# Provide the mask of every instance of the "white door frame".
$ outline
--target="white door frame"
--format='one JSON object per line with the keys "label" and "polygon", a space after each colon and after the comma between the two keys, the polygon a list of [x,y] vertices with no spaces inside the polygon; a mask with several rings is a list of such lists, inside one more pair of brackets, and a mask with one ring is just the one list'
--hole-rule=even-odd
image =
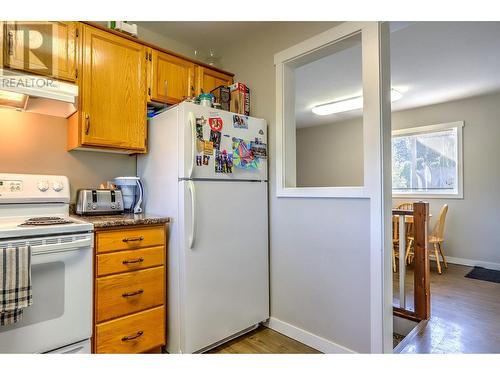
{"label": "white door frame", "polygon": [[[341,198],[370,199],[370,314],[371,318],[370,347],[372,353],[392,353],[392,277],[391,258],[392,254],[391,229],[391,130],[389,25],[383,22],[347,22],[319,34],[276,54],[274,60],[276,69],[276,170],[277,196],[285,198],[302,197]],[[292,106],[293,75],[290,66],[297,59],[360,32],[361,33],[362,53],[362,70],[364,103],[363,116],[364,187],[333,187],[303,188],[295,186],[295,115]]]}

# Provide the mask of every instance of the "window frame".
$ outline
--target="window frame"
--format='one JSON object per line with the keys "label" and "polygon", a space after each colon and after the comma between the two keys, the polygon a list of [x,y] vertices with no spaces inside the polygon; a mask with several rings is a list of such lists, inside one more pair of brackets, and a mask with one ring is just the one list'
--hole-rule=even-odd
{"label": "window frame", "polygon": [[[414,127],[395,130],[392,131],[391,142],[391,151],[392,149],[392,140],[395,136],[410,135],[424,134],[455,129],[457,130],[457,193],[441,193],[420,191],[414,190],[406,192],[394,192],[394,188],[392,188],[392,198],[412,198],[433,199],[463,199],[463,147],[463,133],[464,121],[456,121],[454,122],[440,123],[438,124]],[[392,164],[392,155],[391,157],[391,166]]]}

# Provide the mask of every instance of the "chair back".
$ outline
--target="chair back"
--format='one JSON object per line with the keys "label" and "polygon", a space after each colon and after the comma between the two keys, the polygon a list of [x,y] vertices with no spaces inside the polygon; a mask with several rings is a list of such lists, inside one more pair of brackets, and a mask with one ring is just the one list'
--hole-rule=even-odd
{"label": "chair back", "polygon": [[413,212],[413,203],[411,202],[405,202],[398,205],[397,208],[401,210],[412,210]]}
{"label": "chair back", "polygon": [[[397,206],[397,209],[404,210],[408,210],[413,211],[414,208],[413,203],[414,202],[403,202]],[[406,232],[407,236],[411,236],[410,237],[414,235],[414,223],[412,222],[407,222],[406,225]]]}
{"label": "chair back", "polygon": [[445,222],[448,210],[448,205],[444,204],[441,209],[431,235],[437,238],[444,239],[444,236]]}

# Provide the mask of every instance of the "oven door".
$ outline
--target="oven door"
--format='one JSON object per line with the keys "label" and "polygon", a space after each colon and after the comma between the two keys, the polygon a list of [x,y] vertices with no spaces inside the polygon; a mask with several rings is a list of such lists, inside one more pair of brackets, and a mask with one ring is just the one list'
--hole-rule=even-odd
{"label": "oven door", "polygon": [[33,304],[24,310],[23,318],[16,324],[0,327],[0,353],[41,353],[49,351],[90,338],[92,333],[92,263],[93,234],[89,233],[15,241],[0,242],[0,247],[30,245],[32,249],[32,270]]}

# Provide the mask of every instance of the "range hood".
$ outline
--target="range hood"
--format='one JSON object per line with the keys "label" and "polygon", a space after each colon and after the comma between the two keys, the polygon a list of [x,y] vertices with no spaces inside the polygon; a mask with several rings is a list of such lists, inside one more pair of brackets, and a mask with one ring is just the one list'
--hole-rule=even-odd
{"label": "range hood", "polygon": [[78,95],[78,86],[73,84],[56,80],[52,78],[34,75],[29,75],[5,69],[0,69],[0,107],[15,109],[19,111],[38,113],[54,116],[67,118],[77,111]]}

